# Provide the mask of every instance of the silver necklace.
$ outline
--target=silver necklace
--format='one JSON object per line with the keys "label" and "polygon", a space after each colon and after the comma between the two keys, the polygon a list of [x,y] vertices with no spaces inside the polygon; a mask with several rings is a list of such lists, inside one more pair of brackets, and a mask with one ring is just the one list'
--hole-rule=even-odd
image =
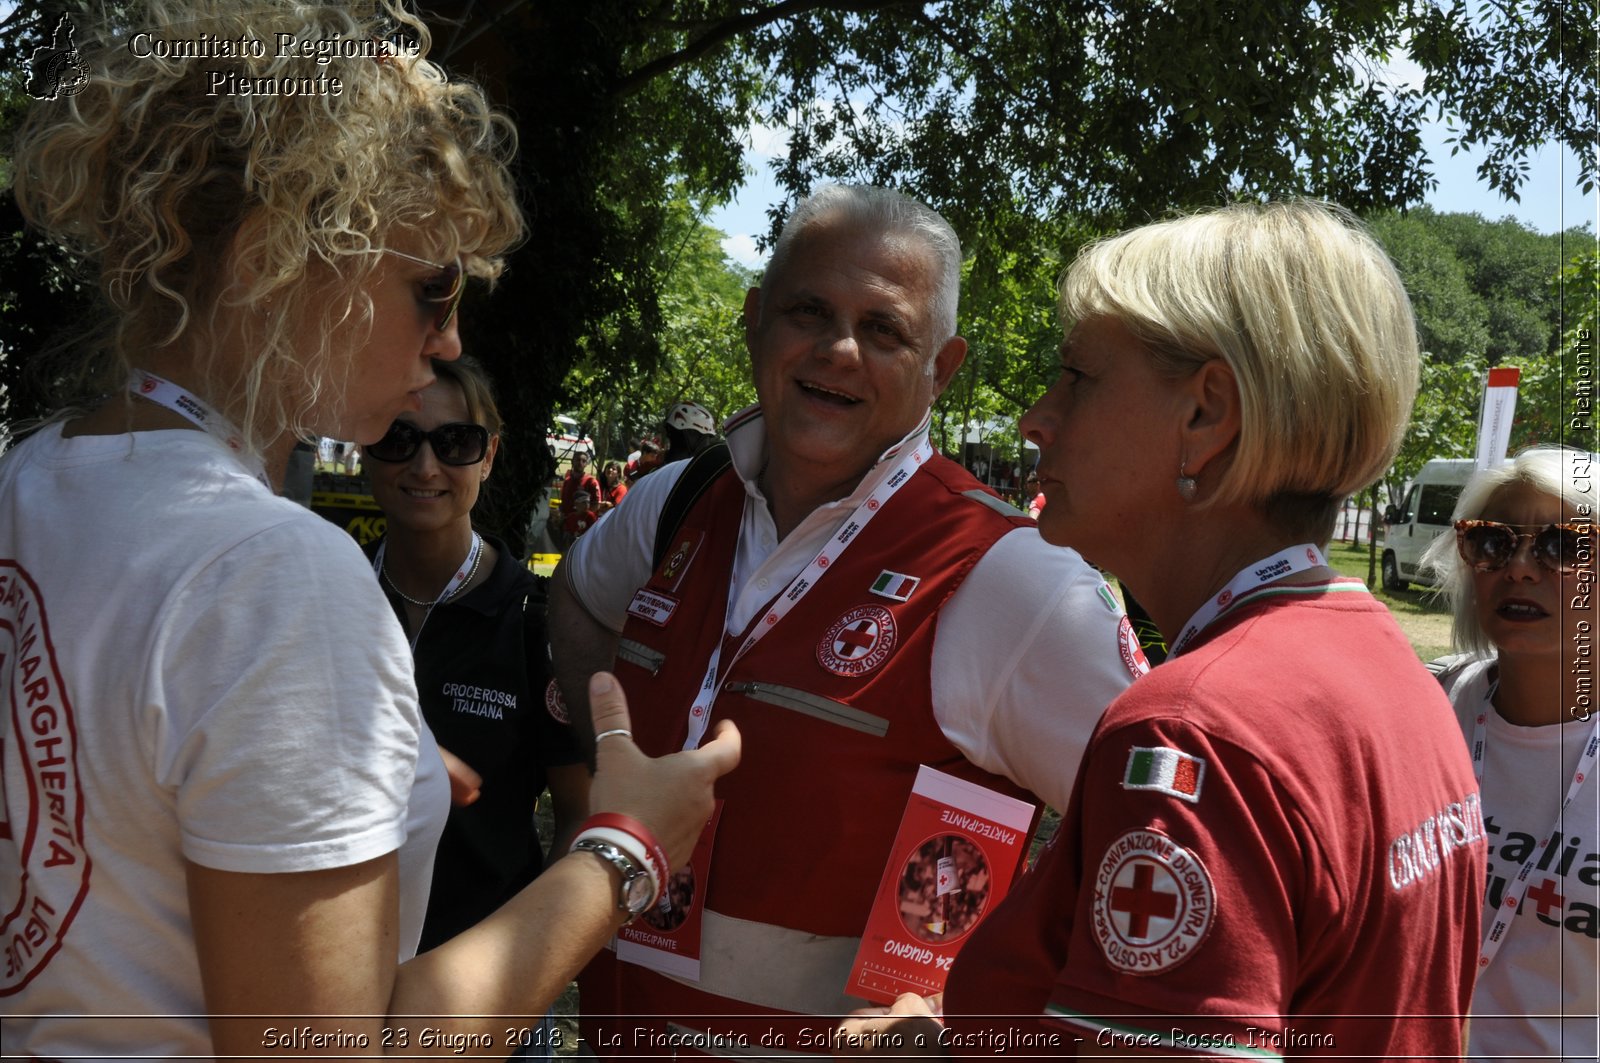
{"label": "silver necklace", "polygon": [[[431,608],[436,602],[415,599],[408,595],[397,586],[388,575],[386,561],[380,565],[380,574],[384,582],[400,597],[406,602],[423,609]],[[464,592],[471,584],[481,563],[483,551],[479,550],[473,560],[472,565],[465,580],[445,597],[436,601],[448,601]]]}

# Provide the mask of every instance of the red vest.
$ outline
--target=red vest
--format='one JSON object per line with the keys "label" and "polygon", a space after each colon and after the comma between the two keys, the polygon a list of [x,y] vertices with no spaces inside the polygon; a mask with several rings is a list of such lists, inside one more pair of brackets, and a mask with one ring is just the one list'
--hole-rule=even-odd
{"label": "red vest", "polygon": [[[860,936],[919,766],[925,764],[1014,795],[1018,788],[969,764],[941,732],[932,713],[931,666],[938,612],[987,550],[1004,534],[1032,523],[991,498],[959,465],[935,456],[896,492],[811,590],[729,671],[726,666],[747,632],[723,638],[724,681],[710,718],[735,720],[744,736],[742,764],[717,786],[724,803],[707,888],[707,908],[721,915],[834,938]],[[632,709],[635,739],[645,752],[658,756],[683,747],[689,711],[722,624],[746,494],[742,481],[730,472],[718,480],[686,517],[660,566],[631,609],[615,668]],[[687,1015],[744,1012],[749,1008],[604,955],[592,973],[615,966],[614,999],[601,979],[586,977],[582,985],[584,1013]],[[612,1039],[610,1052],[634,1047]],[[760,959],[781,967],[782,955]]]}

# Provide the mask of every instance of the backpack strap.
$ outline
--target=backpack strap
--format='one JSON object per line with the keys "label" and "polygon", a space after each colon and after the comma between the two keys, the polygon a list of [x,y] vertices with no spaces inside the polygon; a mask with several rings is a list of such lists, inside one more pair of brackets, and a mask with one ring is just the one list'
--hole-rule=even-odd
{"label": "backpack strap", "polygon": [[659,517],[652,558],[652,571],[658,569],[672,545],[672,541],[683,521],[692,508],[717,479],[732,467],[731,455],[726,442],[716,442],[689,460],[687,467],[672,488]]}
{"label": "backpack strap", "polygon": [[543,698],[548,680],[552,672],[548,639],[546,635],[545,611],[547,606],[549,577],[534,575],[534,586],[524,598],[522,624],[526,674],[530,695]]}

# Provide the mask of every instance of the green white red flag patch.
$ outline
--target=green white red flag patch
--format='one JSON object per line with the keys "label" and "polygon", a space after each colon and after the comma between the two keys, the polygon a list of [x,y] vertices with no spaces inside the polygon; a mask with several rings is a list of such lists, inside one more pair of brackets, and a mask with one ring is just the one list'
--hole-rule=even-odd
{"label": "green white red flag patch", "polygon": [[1170,748],[1150,747],[1132,747],[1123,784],[1123,789],[1156,791],[1194,803],[1198,802],[1205,772],[1205,760]]}
{"label": "green white red flag patch", "polygon": [[920,578],[886,570],[883,570],[870,589],[872,593],[901,602],[907,601],[920,583]]}

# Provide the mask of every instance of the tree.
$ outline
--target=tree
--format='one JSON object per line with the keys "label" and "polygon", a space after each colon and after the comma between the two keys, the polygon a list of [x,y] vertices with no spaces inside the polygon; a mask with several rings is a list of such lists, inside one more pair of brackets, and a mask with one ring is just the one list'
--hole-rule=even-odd
{"label": "tree", "polygon": [[1415,312],[1422,346],[1432,360],[1454,364],[1473,357],[1481,357],[1489,346],[1489,315],[1483,301],[1470,283],[1465,268],[1452,246],[1429,228],[1424,211],[1405,216],[1392,212],[1383,212],[1370,219],[1371,232],[1387,252],[1402,277]]}
{"label": "tree", "polygon": [[[1429,108],[1458,116],[1463,138],[1490,146],[1495,186],[1514,192],[1522,176],[1514,161],[1544,139],[1573,144],[1592,178],[1594,37],[1591,5],[1542,0],[1494,5],[1515,20],[1513,53],[1531,64],[1524,83],[1472,20],[1420,0],[1242,5],[1135,0],[1111,6],[1092,0],[537,0],[499,5],[487,16],[470,0],[432,0],[441,58],[453,73],[475,73],[521,123],[520,179],[530,208],[530,243],[515,256],[495,298],[469,303],[467,343],[494,370],[514,423],[532,432],[559,400],[568,368],[585,357],[613,376],[653,372],[662,354],[664,274],[657,267],[672,239],[669,203],[680,191],[701,208],[730,194],[740,181],[742,132],[758,121],[789,130],[789,153],[778,174],[790,202],[821,178],[844,178],[898,185],[945,212],[974,256],[978,281],[1008,253],[1065,255],[1058,226],[1102,230],[1142,221],[1175,207],[1286,193],[1314,193],[1360,209],[1420,202],[1431,178],[1417,129]],[[497,471],[506,508],[484,515],[516,542],[527,503],[549,471],[537,447],[511,450]],[[44,20],[42,0],[23,0],[0,28],[0,49],[17,56]],[[1406,37],[1428,77],[1423,90],[1388,85],[1378,68]],[[19,311],[40,328],[65,318],[62,303],[40,297]],[[985,342],[970,371],[1004,386],[997,348]],[[17,268],[0,242],[0,277]],[[966,304],[981,317],[982,295]]]}
{"label": "tree", "polygon": [[574,398],[602,456],[615,456],[627,440],[652,433],[672,403],[696,401],[720,419],[755,401],[755,396],[744,339],[742,311],[745,295],[754,280],[748,271],[727,259],[720,246],[723,234],[705,224],[684,197],[679,196],[670,204],[669,240],[661,249],[660,356],[653,367],[619,375],[611,371],[598,351],[589,349],[569,371],[563,390]]}

